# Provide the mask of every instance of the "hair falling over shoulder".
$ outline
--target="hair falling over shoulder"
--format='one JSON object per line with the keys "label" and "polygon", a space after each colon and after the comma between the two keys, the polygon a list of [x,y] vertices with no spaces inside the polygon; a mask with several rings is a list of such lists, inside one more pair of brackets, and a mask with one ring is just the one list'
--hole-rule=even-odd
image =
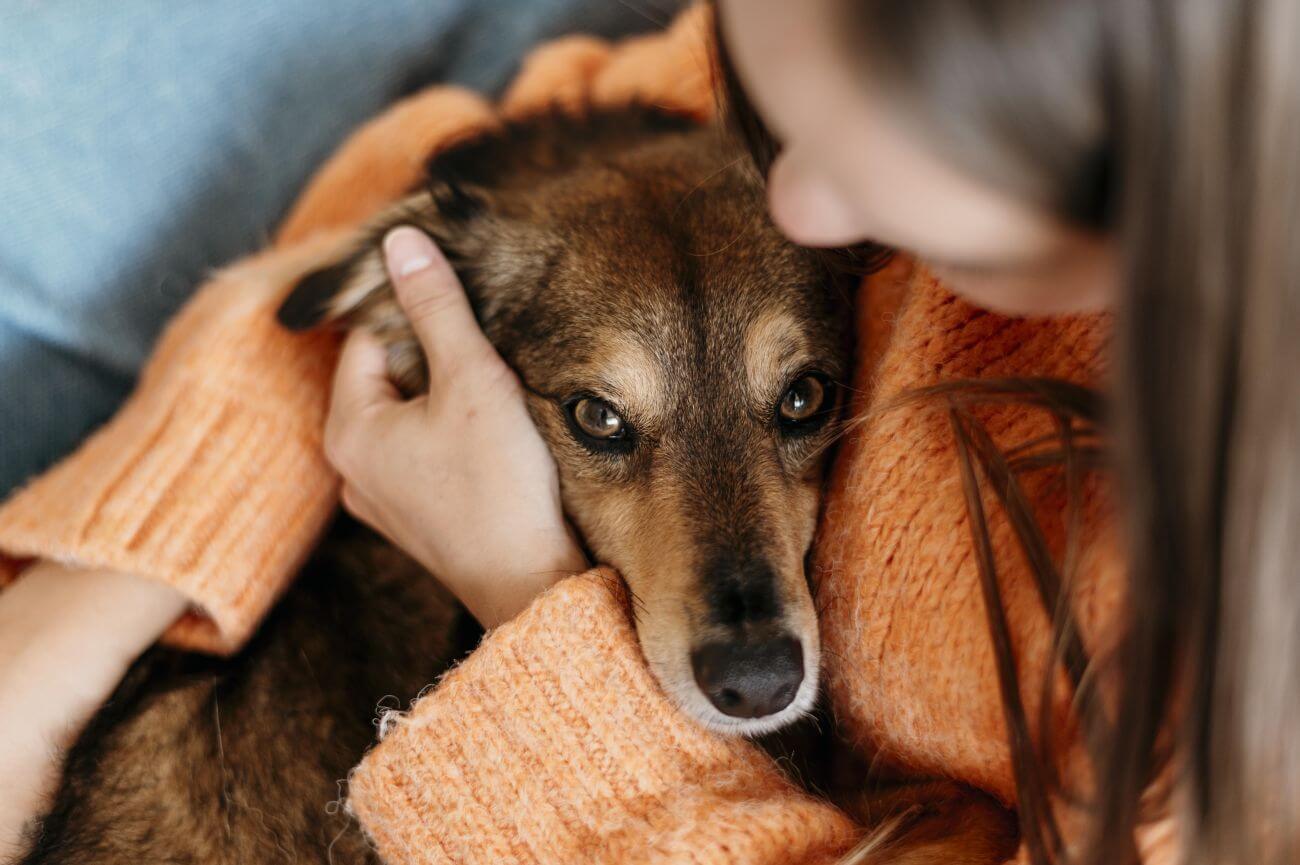
{"label": "hair falling over shoulder", "polygon": [[[959,458],[1015,764],[1023,836],[1034,862],[1094,865],[1136,861],[1135,828],[1155,810],[1179,814],[1186,861],[1211,865],[1288,865],[1300,861],[1300,381],[1300,5],[1290,0],[1038,0],[911,0],[835,0],[845,60],[900,92],[957,167],[1050,208],[1074,224],[1115,236],[1125,267],[1107,400],[1059,381],[963,381],[908,397],[945,401]],[[1017,474],[1050,465],[1065,467],[1067,479],[1102,458],[1114,468],[1122,496],[1128,563],[1126,619],[1114,669],[1115,691],[1102,708],[1083,675],[1089,662],[1079,643],[1068,604],[1057,603],[1070,566],[1043,554],[1030,513],[1017,498]],[[1060,661],[1076,689],[1079,721],[1098,776],[1084,845],[1067,855],[1048,801],[1058,786],[1044,739],[1036,752],[1008,656],[1006,627],[987,541],[980,485],[989,485],[1015,526],[1057,633]],[[1008,453],[995,449],[968,408],[986,399],[1017,399],[1053,412],[1060,439]],[[747,101],[721,47],[720,68],[731,117],[764,173],[778,149]]]}

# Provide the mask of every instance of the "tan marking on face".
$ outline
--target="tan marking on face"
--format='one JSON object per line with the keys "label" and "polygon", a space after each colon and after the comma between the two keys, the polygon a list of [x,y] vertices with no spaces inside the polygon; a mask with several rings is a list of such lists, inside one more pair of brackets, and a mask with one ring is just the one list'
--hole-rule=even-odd
{"label": "tan marking on face", "polygon": [[[770,515],[762,527],[770,542],[763,554],[777,576],[775,590],[781,606],[780,627],[800,640],[804,655],[804,678],[794,702],[774,715],[752,719],[730,717],[712,705],[696,684],[690,652],[704,643],[735,636],[725,629],[714,625],[699,582],[706,562],[681,475],[666,465],[646,484],[618,484],[587,477],[560,458],[564,506],[599,561],[614,564],[623,575],[635,599],[634,622],[647,662],[672,701],[709,728],[734,735],[759,735],[785,725],[811,710],[815,701],[819,679],[820,642],[814,605],[804,576],[803,558],[813,536],[819,498],[816,484],[785,484],[776,463],[756,481],[763,490],[764,511]],[[557,453],[554,437],[559,431],[552,427],[547,435]]]}
{"label": "tan marking on face", "polygon": [[586,368],[608,389],[608,395],[617,405],[634,414],[644,417],[648,415],[656,417],[661,414],[666,392],[661,368],[648,348],[623,333],[603,335]]}
{"label": "tan marking on face", "polygon": [[806,342],[799,321],[791,314],[780,309],[762,313],[750,324],[744,340],[745,366],[750,392],[755,398],[775,404],[790,378],[807,364]]}

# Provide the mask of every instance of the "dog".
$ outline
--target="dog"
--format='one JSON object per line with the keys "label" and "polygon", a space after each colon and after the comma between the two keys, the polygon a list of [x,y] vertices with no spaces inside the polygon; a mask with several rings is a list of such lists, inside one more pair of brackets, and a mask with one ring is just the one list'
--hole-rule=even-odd
{"label": "dog", "polygon": [[[789,724],[814,707],[820,638],[804,562],[814,535],[824,468],[845,396],[852,346],[852,279],[822,255],[787,242],[767,219],[761,184],[739,146],[721,129],[648,108],[630,107],[575,116],[556,111],[509,123],[432,157],[425,185],[377,217],[347,248],[291,289],[278,316],[291,329],[333,325],[370,329],[387,345],[391,378],[412,395],[427,385],[423,355],[385,275],[379,241],[391,225],[414,224],[436,239],[461,279],[486,334],[524,383],[530,412],[558,465],[564,508],[594,560],[616,567],[629,587],[638,640],[666,695],[702,724],[729,734],[756,736]],[[157,648],[144,655],[69,753],[55,803],[36,833],[26,863],[374,861],[364,837],[324,814],[342,779],[373,741],[375,706],[392,695],[413,696],[471,648],[481,632],[435,578],[370,531],[342,516],[252,642],[231,659],[200,658]]]}
{"label": "dog", "polygon": [[619,569],[637,601],[635,622],[645,656],[668,694],[685,710],[715,730],[752,735],[782,727],[809,710],[815,700],[819,647],[815,616],[803,566],[814,530],[824,458],[833,436],[849,351],[847,292],[836,290],[820,256],[785,242],[763,214],[761,194],[715,128],[700,129],[649,110],[566,120],[563,115],[516,126],[436,159],[429,186],[384,213],[347,258],[304,279],[285,301],[279,320],[295,330],[335,321],[374,332],[387,344],[391,377],[407,395],[426,390],[425,362],[386,275],[379,246],[384,233],[396,224],[412,223],[436,238],[465,284],[487,336],[524,381],[530,412],[558,465],[563,505],[596,560]]}

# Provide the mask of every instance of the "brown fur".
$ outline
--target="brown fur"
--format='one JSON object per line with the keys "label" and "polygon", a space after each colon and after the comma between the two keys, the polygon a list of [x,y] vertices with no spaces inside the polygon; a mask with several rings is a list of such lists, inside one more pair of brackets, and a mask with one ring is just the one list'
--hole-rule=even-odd
{"label": "brown fur", "polygon": [[[835,432],[830,421],[801,436],[780,430],[774,410],[791,381],[807,370],[843,382],[849,357],[848,295],[818,256],[787,244],[766,220],[761,190],[722,133],[647,111],[630,110],[580,119],[550,116],[522,122],[439,156],[430,166],[429,185],[382,216],[335,265],[302,281],[280,314],[297,327],[336,317],[377,332],[389,346],[393,379],[409,394],[425,386],[423,357],[383,275],[377,241],[392,224],[409,221],[434,234],[463,279],[487,335],[526,382],[530,409],[559,466],[565,507],[596,559],[619,568],[634,593],[637,631],[653,671],[682,707],[713,727],[752,734],[793,720],[810,708],[816,688],[819,635],[803,565],[816,520],[822,466]],[[430,575],[366,530],[343,518],[250,645],[235,658],[215,661],[156,649],[141,660],[69,755],[62,787],[25,863],[135,863],[372,862],[373,853],[339,808],[347,773],[375,738],[376,706],[405,704],[474,644],[475,625]],[[791,633],[804,644],[805,682],[788,710],[741,723],[713,709],[693,680],[690,652],[703,643]],[[580,442],[565,411],[574,395],[606,397],[637,430],[636,446],[625,454],[596,453]],[[970,840],[965,825],[974,802],[907,818],[917,849],[934,849],[935,832]],[[1002,820],[981,819],[977,837],[1001,838]]]}
{"label": "brown fur", "polygon": [[[584,119],[540,118],[443,155],[430,168],[431,185],[380,220],[411,219],[434,234],[457,265],[490,337],[531,389],[530,407],[560,466],[566,506],[597,558],[621,567],[636,593],[641,637],[662,680],[693,689],[685,659],[691,642],[729,627],[710,623],[706,562],[761,556],[774,562],[780,621],[816,643],[815,622],[802,567],[814,524],[822,456],[830,431],[785,444],[774,434],[772,411],[790,376],[809,365],[836,379],[846,375],[848,314],[818,258],[787,245],[764,219],[760,192],[719,135],[652,112],[633,111]],[[367,845],[336,808],[346,774],[373,740],[376,705],[408,701],[472,644],[473,624],[430,576],[367,531],[343,520],[250,645],[233,660],[204,659],[155,649],[141,661],[69,755],[63,785],[26,861],[30,863],[369,861]],[[336,294],[354,267],[378,275],[351,318],[390,342],[395,379],[409,392],[423,387],[423,359],[382,278],[374,244],[377,228],[347,262],[298,291],[300,301]],[[578,444],[552,395],[614,387],[646,446],[623,461],[595,455]],[[748,369],[744,360],[751,329],[775,316],[786,322],[785,337],[762,336],[782,357]]]}
{"label": "brown fur", "polygon": [[[459,271],[489,337],[526,382],[530,409],[559,466],[564,505],[597,560],[619,568],[637,599],[637,627],[648,660],[670,695],[704,722],[734,732],[754,733],[786,723],[812,707],[819,649],[815,617],[802,566],[815,523],[824,453],[835,433],[830,422],[805,435],[783,435],[776,422],[776,405],[797,375],[813,369],[832,381],[844,379],[848,354],[847,290],[836,292],[822,258],[787,243],[766,219],[760,189],[722,133],[650,111],[629,110],[577,119],[555,116],[523,122],[436,158],[429,186],[384,213],[342,263],[308,277],[286,303],[281,319],[298,328],[334,318],[377,333],[388,343],[393,379],[409,394],[425,389],[424,359],[388,283],[378,247],[384,230],[403,221],[418,225],[436,237]],[[690,652],[704,643],[781,633],[795,634],[804,648],[805,681],[788,712],[737,721],[713,708],[695,683]],[[563,406],[581,394],[597,394],[614,404],[639,433],[640,444],[628,455],[594,454],[577,439]],[[719,608],[743,611],[733,622]],[[767,604],[771,614],[750,614]]]}
{"label": "brown fur", "polygon": [[870,829],[866,836],[838,865],[983,865],[1007,862],[1015,853],[1018,833],[1014,817],[988,796],[954,783],[937,781],[873,789],[859,796],[855,816]]}
{"label": "brown fur", "polygon": [[360,863],[376,861],[364,838],[335,803],[343,798],[345,777],[374,739],[377,706],[396,706],[430,683],[477,639],[477,632],[446,591],[420,567],[349,520],[340,520],[300,578],[239,656],[221,660],[156,648],[138,662],[68,755],[60,791],[37,833],[25,863],[77,863],[190,862],[194,863],[309,862]]}

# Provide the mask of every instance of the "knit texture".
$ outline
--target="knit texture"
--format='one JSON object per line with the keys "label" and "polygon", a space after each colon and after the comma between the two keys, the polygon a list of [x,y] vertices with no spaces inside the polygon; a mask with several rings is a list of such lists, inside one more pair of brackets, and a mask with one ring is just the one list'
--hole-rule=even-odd
{"label": "knit texture", "polygon": [[[132,398],[112,421],[69,458],[16,494],[0,512],[0,546],[10,557],[39,557],[155,578],[176,587],[194,602],[196,612],[181,619],[166,636],[174,646],[228,652],[240,645],[299,565],[334,507],[336,480],[321,456],[320,438],[332,359],[331,346],[319,336],[293,336],[277,328],[267,306],[290,278],[310,267],[336,238],[324,238],[284,254],[264,254],[227,270],[204,289],[166,331]],[[0,571],[0,579],[16,575],[20,562],[10,559]]]}
{"label": "knit texture", "polygon": [[40,557],[153,578],[172,585],[192,601],[193,607],[163,638],[171,646],[227,654],[242,645],[296,572],[337,505],[337,479],[322,455],[321,436],[335,354],[332,337],[320,334],[294,335],[277,326],[273,311],[296,278],[329,260],[347,235],[344,227],[358,224],[417,182],[428,154],[480,128],[493,117],[483,100],[457,88],[434,88],[398,104],[356,133],[307,188],[272,248],[225,270],[200,289],[166,330],[132,397],[116,416],[68,458],[18,492],[0,510],[0,584],[14,578],[27,560]]}
{"label": "knit texture", "polygon": [[[11,578],[25,557],[46,557],[146,575],[178,587],[193,600],[196,613],[167,634],[172,644],[225,652],[241,644],[309,551],[336,502],[336,482],[319,451],[334,346],[327,337],[286,335],[270,316],[294,275],[323,260],[352,226],[413,185],[429,152],[500,121],[553,106],[571,110],[638,100],[707,118],[714,110],[705,12],[697,7],[664,32],[613,45],[577,36],[534,53],[496,110],[465,91],[439,87],[412,97],[357,131],[307,188],[270,250],[221,274],[199,294],[169,329],[129,405],[82,449],[0,508],[0,542]],[[390,728],[351,779],[349,804],[388,862],[826,862],[851,845],[855,830],[843,813],[798,791],[752,745],[706,733],[668,703],[644,665],[621,593],[606,572],[598,571],[563,581],[500,630]],[[914,773],[947,776],[1014,798],[998,696],[952,440],[942,409],[920,406],[878,414],[883,401],[909,387],[960,377],[1048,375],[1094,384],[1103,372],[1104,317],[1015,321],[973,310],[942,289],[921,269],[901,259],[865,284],[859,327],[862,347],[852,409],[858,420],[836,460],[816,557],[829,694],[846,732],[869,754]],[[989,500],[994,546],[1030,717],[1046,657],[1047,623],[1007,525]],[[1090,479],[1084,516],[1087,540],[1076,597],[1090,647],[1104,652],[1107,618],[1117,608],[1117,559],[1104,488]],[[1003,405],[979,412],[997,442],[1009,447],[1051,430],[1048,418]],[[1025,482],[1055,550],[1063,543],[1062,490],[1046,473]]]}
{"label": "knit texture", "polygon": [[562,582],[497,632],[390,731],[350,778],[350,806],[389,863],[751,863],[830,862],[855,839],[854,825],[837,809],[796,789],[761,752],[745,740],[715,736],[685,719],[661,692],[643,661],[615,575],[597,571]]}
{"label": "knit texture", "polygon": [[[827,685],[853,743],[917,774],[959,778],[1014,802],[1014,789],[1002,708],[953,437],[944,401],[892,411],[881,409],[902,392],[942,381],[1042,375],[1096,386],[1102,373],[1108,323],[1102,315],[1015,320],[976,310],[947,292],[923,269],[901,260],[876,283],[905,282],[908,288],[899,308],[888,316],[897,323],[877,358],[865,353],[858,375],[860,400],[854,412],[868,420],[844,441],[835,465],[813,566],[827,657],[857,660],[828,666]],[[984,496],[1003,601],[1013,638],[1026,710],[1034,730],[1051,639],[1050,623],[1009,522],[990,488]],[[1082,554],[1073,599],[1087,643],[1095,654],[1105,654],[1114,635],[1105,621],[1116,609],[1122,574],[1106,491],[1099,476],[1085,479],[1081,524]],[[1060,470],[1024,474],[1020,480],[1058,562],[1065,549],[1067,497]],[[1050,413],[1005,403],[976,410],[992,438],[1004,450],[1055,432]],[[1060,731],[1067,732],[1068,689],[1061,686],[1055,713]]]}

